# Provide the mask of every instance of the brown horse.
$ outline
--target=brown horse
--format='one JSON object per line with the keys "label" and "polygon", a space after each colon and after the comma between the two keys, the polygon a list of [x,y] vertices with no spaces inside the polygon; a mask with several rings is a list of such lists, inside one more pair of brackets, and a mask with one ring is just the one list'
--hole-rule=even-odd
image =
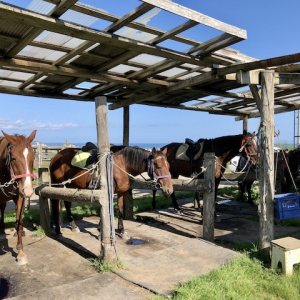
{"label": "brown horse", "polygon": [[[165,155],[167,151],[158,151],[153,147],[152,152],[136,147],[112,146],[113,157],[114,163],[113,167],[114,191],[118,197],[118,233],[123,236],[125,232],[123,224],[123,212],[124,202],[127,196],[127,192],[130,188],[132,180],[128,175],[136,176],[146,171],[151,179],[160,184],[164,194],[169,195],[173,192],[172,180],[169,171],[169,165]],[[92,178],[93,174],[72,165],[71,162],[75,154],[81,149],[67,148],[58,153],[52,160],[49,166],[52,184],[57,187],[61,183],[69,179],[77,177],[65,186],[70,188],[76,188],[87,189]],[[51,199],[52,204],[53,218],[56,234],[61,234],[60,230],[59,213],[61,208],[60,201]],[[78,230],[71,213],[71,203],[64,200],[67,213],[68,219],[73,230]]]}
{"label": "brown horse", "polygon": [[23,223],[22,214],[25,198],[30,198],[34,191],[31,179],[37,176],[33,174],[34,152],[30,144],[36,136],[36,130],[34,130],[27,139],[24,135],[9,135],[2,131],[4,137],[0,137],[0,203],[1,216],[0,225],[0,233],[5,233],[4,228],[4,213],[6,206],[6,201],[13,200],[16,206],[16,222],[15,226],[17,233],[18,240],[17,245],[18,254],[17,259],[18,263],[22,265],[27,263],[27,259],[26,255],[23,251],[22,237],[23,229]]}
{"label": "brown horse", "polygon": [[[257,144],[254,137],[256,133],[248,133],[244,131],[244,133],[240,135],[225,136],[212,139],[199,139],[204,141],[202,152],[200,156],[195,162],[196,171],[200,174],[203,163],[204,152],[214,152],[216,157],[215,164],[215,199],[217,195],[217,189],[221,180],[222,175],[226,168],[226,164],[236,155],[241,152],[242,156],[246,157],[247,159],[251,159],[252,163],[256,165],[257,159]],[[170,165],[170,171],[172,178],[177,178],[181,175],[187,177],[191,176],[192,170],[191,162],[182,160],[176,159],[176,152],[182,143],[171,143],[161,148],[162,151],[167,150],[167,159]],[[179,210],[179,207],[175,197],[175,193],[172,193],[171,196],[175,210]],[[153,189],[153,199],[152,205],[155,210],[155,197],[156,191]],[[203,178],[203,174],[197,177],[199,178]]]}

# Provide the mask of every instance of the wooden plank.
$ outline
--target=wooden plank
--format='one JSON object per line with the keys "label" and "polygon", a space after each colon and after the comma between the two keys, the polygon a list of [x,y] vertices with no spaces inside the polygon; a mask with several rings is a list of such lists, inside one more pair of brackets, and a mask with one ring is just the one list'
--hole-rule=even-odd
{"label": "wooden plank", "polygon": [[146,53],[172,59],[183,62],[197,65],[201,65],[201,62],[199,58],[173,50],[160,47],[141,42],[134,41],[128,38],[115,35],[102,31],[82,26],[43,15],[21,9],[17,9],[12,6],[0,3],[0,11],[2,19],[12,19],[17,22],[31,26],[34,26],[44,30],[52,31],[86,40],[103,43],[108,43],[114,46],[130,50],[131,49],[142,53]]}
{"label": "wooden plank", "polygon": [[127,85],[138,86],[140,87],[140,83],[138,81],[131,79],[127,79],[127,78],[108,75],[98,73],[90,72],[84,69],[70,66],[66,67],[62,66],[55,66],[43,63],[32,62],[24,60],[18,59],[6,59],[0,58],[0,67],[8,66],[7,67],[13,66],[14,67],[18,66],[34,72],[43,72],[48,73],[48,72],[61,75],[70,76],[81,78],[99,79],[108,82],[113,82],[125,84]]}
{"label": "wooden plank", "polygon": [[134,20],[140,16],[144,14],[153,8],[155,6],[145,3],[141,4],[141,5],[130,12],[123,17],[116,21],[112,24],[105,28],[104,31],[111,32],[111,33],[116,31],[121,28],[128,25],[128,23],[129,23]]}
{"label": "wooden plank", "polygon": [[275,86],[277,84],[289,84],[300,85],[300,74],[298,73],[289,73],[291,74],[285,73],[277,73],[276,71],[274,81]]}
{"label": "wooden plank", "polygon": [[170,1],[162,0],[142,0],[142,1],[156,6],[162,9],[178,15],[197,22],[199,23],[213,28],[233,35],[239,37],[243,39],[247,39],[247,34],[245,30],[236,27],[207,16],[198,12]]}
{"label": "wooden plank", "polygon": [[201,74],[201,75],[190,78],[171,85],[167,88],[168,87],[164,87],[158,88],[142,95],[137,95],[130,98],[119,103],[109,105],[109,109],[116,109],[128,105],[136,103],[140,103],[146,100],[157,97],[166,93],[182,89],[191,86],[201,83],[208,82],[215,79],[215,78],[212,72],[208,72],[210,73]]}
{"label": "wooden plank", "polygon": [[[27,34],[17,43],[11,47],[5,56],[9,58],[13,57],[18,53],[27,45],[33,40],[40,34],[43,32],[43,29],[38,29],[33,26]],[[76,0],[62,0],[57,6],[53,8],[53,10],[49,12],[49,16],[52,16],[56,18],[60,17],[63,14],[78,1]]]}
{"label": "wooden plank", "polygon": [[217,75],[221,76],[232,73],[235,73],[240,70],[248,71],[258,69],[265,69],[269,67],[287,64],[293,63],[300,62],[300,52],[295,54],[277,57],[272,58],[268,59],[245,63],[235,65],[221,68],[217,68],[216,71]]}
{"label": "wooden plank", "polygon": [[153,44],[157,44],[162,42],[181,32],[182,32],[191,28],[198,24],[198,23],[194,21],[188,20],[188,21],[182,24],[181,24],[174,28],[164,33],[149,41],[147,42]]}
{"label": "wooden plank", "polygon": [[[193,179],[195,180],[187,179],[172,179],[172,182],[174,191],[193,191],[210,192],[212,189],[211,183],[209,180],[199,179]],[[151,182],[147,181],[143,181],[140,179],[137,181],[133,181],[132,185],[131,183],[131,189],[136,189],[156,190],[156,189]]]}

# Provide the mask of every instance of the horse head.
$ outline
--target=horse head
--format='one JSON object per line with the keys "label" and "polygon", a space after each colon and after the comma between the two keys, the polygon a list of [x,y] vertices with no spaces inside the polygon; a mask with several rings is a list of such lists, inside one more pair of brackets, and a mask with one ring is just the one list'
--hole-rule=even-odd
{"label": "horse head", "polygon": [[171,177],[169,170],[169,164],[167,160],[166,155],[167,149],[164,149],[164,151],[157,151],[154,147],[152,150],[152,160],[151,165],[153,165],[152,170],[149,174],[149,176],[156,180],[161,186],[162,190],[165,195],[169,195],[173,193],[173,187]]}
{"label": "horse head", "polygon": [[20,194],[24,198],[29,197],[33,194],[34,188],[33,190],[32,178],[37,176],[33,172],[34,156],[34,152],[30,144],[34,140],[36,133],[36,129],[27,138],[22,135],[10,135],[2,131],[8,143],[7,150],[7,157],[6,164],[9,170],[12,180],[17,182]]}
{"label": "horse head", "polygon": [[255,132],[251,133],[246,133],[248,132],[244,131],[242,140],[240,152],[241,152],[242,156],[246,157],[249,161],[250,159],[253,165],[254,165],[258,163],[259,157],[258,149],[256,140],[255,139]]}

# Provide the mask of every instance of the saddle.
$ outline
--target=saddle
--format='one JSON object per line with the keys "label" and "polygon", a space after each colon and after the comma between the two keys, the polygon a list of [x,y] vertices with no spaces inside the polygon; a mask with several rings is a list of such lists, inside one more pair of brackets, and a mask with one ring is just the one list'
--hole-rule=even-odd
{"label": "saddle", "polygon": [[[96,145],[90,142],[87,142],[75,155],[70,163],[74,166],[85,170],[90,170],[94,164],[98,162],[98,149]],[[98,177],[96,173],[94,173],[91,180],[89,184],[89,188],[91,189],[98,188],[99,186],[99,182]]]}
{"label": "saddle", "polygon": [[184,143],[178,148],[176,155],[176,159],[184,160],[186,161],[190,161],[191,163],[192,171],[192,175],[197,172],[196,171],[195,161],[199,158],[202,153],[205,139],[200,139],[196,142],[188,138],[186,138]]}

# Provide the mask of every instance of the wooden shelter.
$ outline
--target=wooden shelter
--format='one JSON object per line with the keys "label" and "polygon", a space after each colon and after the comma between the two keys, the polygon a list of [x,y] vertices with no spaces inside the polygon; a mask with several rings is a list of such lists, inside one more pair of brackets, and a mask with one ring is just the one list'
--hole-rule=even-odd
{"label": "wooden shelter", "polygon": [[[260,212],[261,220],[261,247],[268,247],[273,237],[273,203],[274,187],[272,178],[273,154],[274,114],[300,109],[300,76],[297,72],[300,68],[300,53],[264,60],[257,60],[228,47],[247,38],[246,31],[207,16],[167,0],[142,0],[140,5],[123,16],[116,16],[97,8],[81,4],[75,0],[45,0],[41,6],[31,6],[29,10],[0,2],[0,93],[81,101],[95,101],[95,97],[105,97],[110,109],[124,108],[124,143],[129,144],[129,105],[136,104],[204,112],[215,114],[235,116],[237,120],[243,119],[245,129],[249,118],[261,117],[261,124],[263,128],[261,150],[264,154],[264,160],[260,161],[262,173],[260,182],[261,196]],[[156,8],[181,16],[185,21],[166,31],[148,25],[140,19],[147,14],[151,14]],[[204,42],[185,37],[185,32],[194,27],[205,25],[214,29],[217,34]],[[159,45],[168,41],[175,42],[185,46],[186,50],[180,51]],[[109,25],[100,30],[80,22],[87,19],[89,24],[100,20]],[[102,139],[103,131],[98,129],[98,141]],[[131,36],[123,34],[130,30]],[[236,91],[248,86],[244,91]]]}

